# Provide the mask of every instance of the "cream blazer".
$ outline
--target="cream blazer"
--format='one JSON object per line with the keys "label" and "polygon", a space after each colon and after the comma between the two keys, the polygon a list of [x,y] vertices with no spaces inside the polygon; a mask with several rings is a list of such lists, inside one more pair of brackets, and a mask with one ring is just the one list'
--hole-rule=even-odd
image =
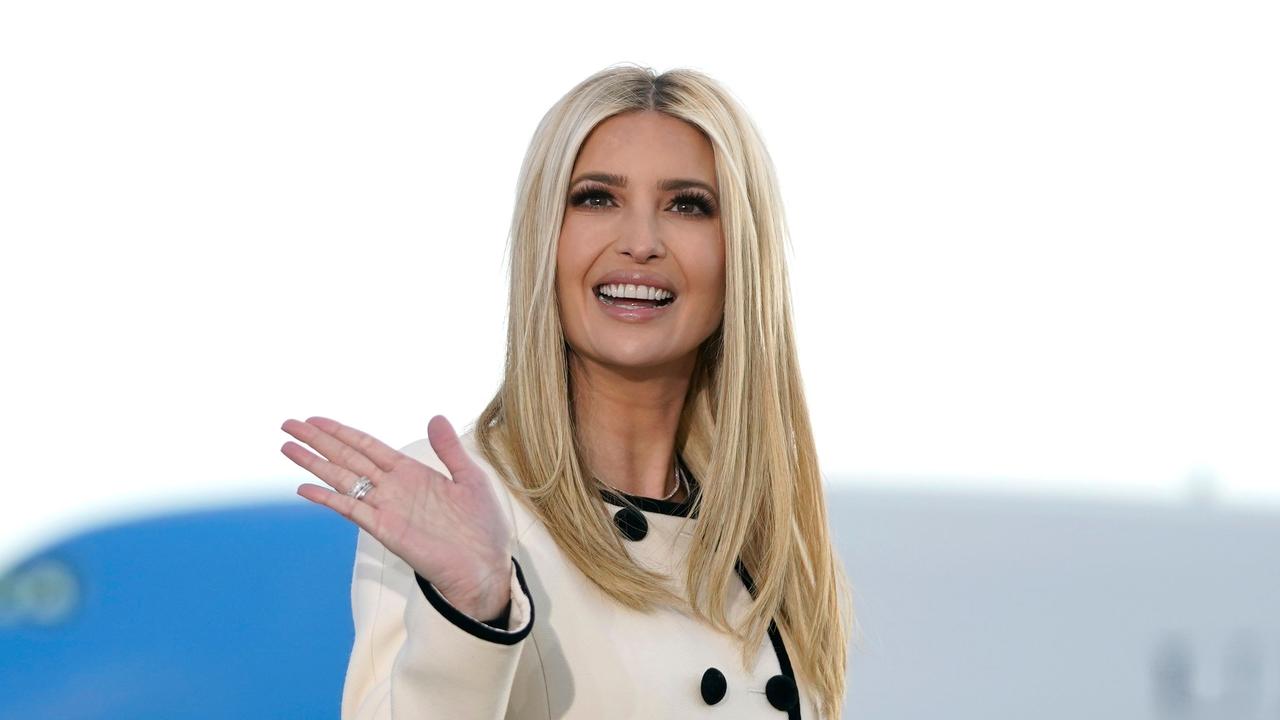
{"label": "cream blazer", "polygon": [[[510,514],[517,539],[510,582],[512,597],[507,629],[491,627],[454,609],[436,589],[364,530],[359,530],[351,590],[355,636],[344,685],[341,709],[342,720],[428,719],[453,720],[576,720],[690,718],[729,720],[819,720],[805,686],[797,686],[786,650],[790,641],[773,625],[751,668],[744,672],[734,640],[676,609],[661,609],[646,615],[612,601],[571,564],[542,524],[513,496],[477,448],[473,430],[459,436],[463,445],[490,478],[499,499]],[[625,496],[641,508],[624,507],[620,498],[606,492],[600,510],[611,515],[635,561],[668,573],[676,587],[684,589],[684,563],[696,517],[689,517],[688,504]],[[448,475],[426,438],[408,444],[401,451]],[[731,619],[745,611],[751,599],[751,579],[739,565],[739,582],[730,606]]]}

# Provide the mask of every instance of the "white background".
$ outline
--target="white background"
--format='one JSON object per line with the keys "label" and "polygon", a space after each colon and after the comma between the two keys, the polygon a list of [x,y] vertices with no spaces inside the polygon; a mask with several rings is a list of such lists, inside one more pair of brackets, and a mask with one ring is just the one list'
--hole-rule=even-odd
{"label": "white background", "polygon": [[510,7],[377,3],[255,2],[6,3],[0,11],[0,203],[4,497],[0,502],[0,564],[85,526],[181,507],[289,497],[307,474],[279,453],[282,420],[327,414],[399,446],[424,436],[427,418],[443,412],[461,431],[496,389],[503,358],[506,291],[504,249],[519,164],[538,119],[559,96],[590,73],[617,62],[702,69],[728,86],[760,126],[778,170],[793,236],[791,268],[802,365],[825,474],[835,483],[850,482],[1080,495],[1126,502],[1212,501],[1280,508],[1280,282],[1280,134],[1280,14],[1273,2],[866,2],[835,10],[822,5],[536,3]]}

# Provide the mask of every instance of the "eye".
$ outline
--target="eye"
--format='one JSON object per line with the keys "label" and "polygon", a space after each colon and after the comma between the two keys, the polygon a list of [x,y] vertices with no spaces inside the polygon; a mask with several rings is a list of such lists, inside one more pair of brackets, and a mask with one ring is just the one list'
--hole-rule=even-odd
{"label": "eye", "polygon": [[[686,190],[676,195],[672,201],[672,207],[676,209],[677,214],[692,216],[711,216],[715,214],[716,208],[714,199],[706,192],[694,190]],[[571,206],[592,210],[605,209],[612,203],[616,204],[614,196],[607,190],[598,186],[584,186],[570,195],[569,202]]]}
{"label": "eye", "polygon": [[[582,207],[586,209],[601,209],[608,206],[605,203],[613,200],[613,196],[607,191],[598,187],[585,187],[573,193],[570,198],[570,205],[577,207]],[[601,201],[599,204],[595,201]]]}
{"label": "eye", "polygon": [[699,191],[683,191],[673,199],[673,206],[678,207],[683,206],[692,207],[697,211],[684,212],[676,211],[680,214],[693,215],[703,215],[710,216],[714,214],[715,210],[714,200],[707,193]]}

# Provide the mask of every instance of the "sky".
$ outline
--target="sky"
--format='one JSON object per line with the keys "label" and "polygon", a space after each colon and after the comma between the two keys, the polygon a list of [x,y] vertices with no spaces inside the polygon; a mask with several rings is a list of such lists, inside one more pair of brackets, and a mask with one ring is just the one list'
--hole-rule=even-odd
{"label": "sky", "polygon": [[1280,94],[1280,10],[1272,3],[1081,2],[1057,6],[1000,1],[758,5],[720,2],[607,7],[561,3],[461,6],[260,1],[217,3],[13,3],[0,8],[0,290],[6,339],[0,383],[11,495],[0,507],[0,565],[85,527],[182,508],[290,498],[309,476],[280,453],[283,420],[325,414],[400,447],[423,436],[433,414],[468,426],[496,389],[502,365],[506,298],[504,252],[519,164],[540,116],[577,81],[613,63],[701,69],[727,86],[760,128],[778,173],[791,235],[789,259],[800,359],[823,470],[830,483],[1057,495],[1136,503],[1210,502],[1280,511],[1280,282]]}

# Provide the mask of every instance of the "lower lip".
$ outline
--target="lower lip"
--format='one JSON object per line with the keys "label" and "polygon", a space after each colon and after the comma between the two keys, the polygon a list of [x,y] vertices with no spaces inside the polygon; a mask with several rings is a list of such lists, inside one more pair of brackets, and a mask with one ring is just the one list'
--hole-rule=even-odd
{"label": "lower lip", "polygon": [[671,309],[676,300],[663,306],[631,308],[608,304],[593,292],[596,302],[608,315],[625,322],[646,322],[661,316]]}

